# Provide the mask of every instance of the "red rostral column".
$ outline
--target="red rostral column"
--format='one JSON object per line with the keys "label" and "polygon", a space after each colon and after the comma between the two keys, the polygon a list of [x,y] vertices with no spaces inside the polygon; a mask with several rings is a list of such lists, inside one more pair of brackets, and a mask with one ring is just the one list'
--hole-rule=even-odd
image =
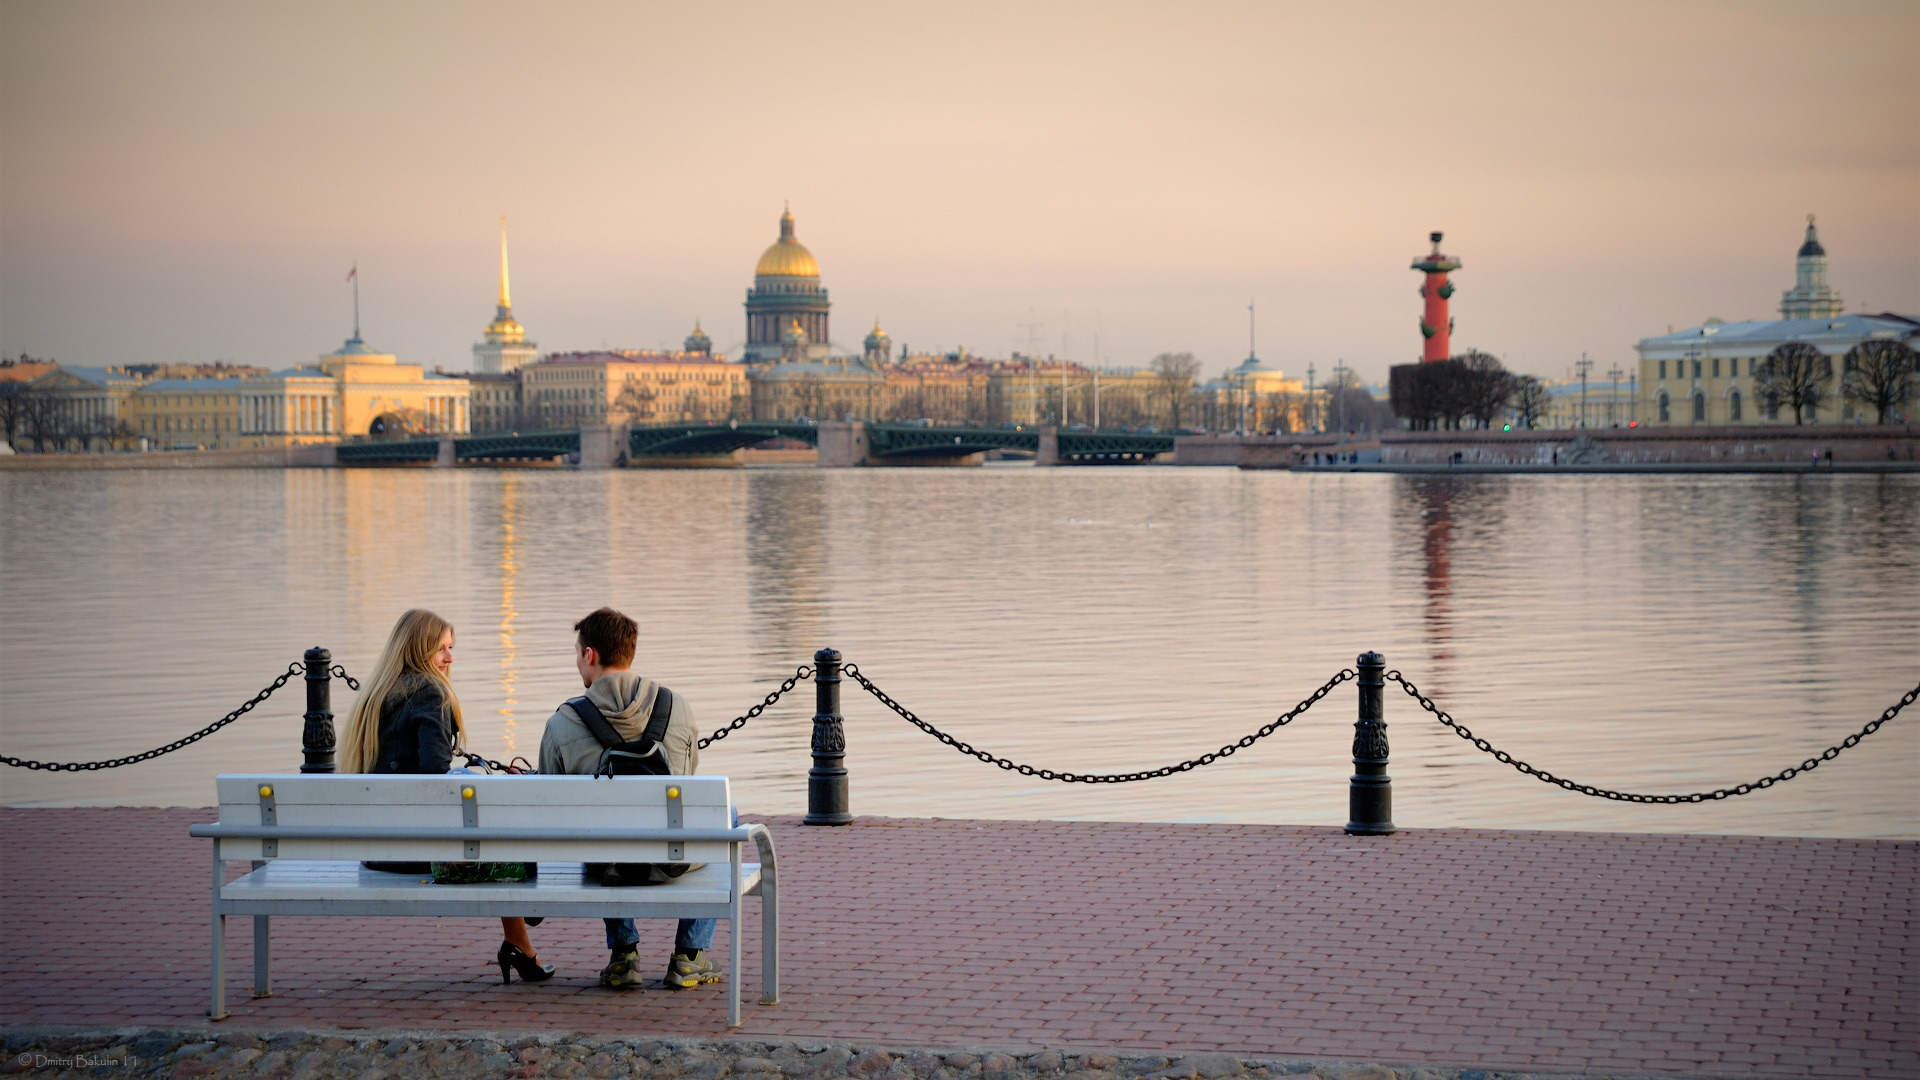
{"label": "red rostral column", "polygon": [[1421,322],[1421,331],[1425,339],[1422,363],[1446,361],[1450,355],[1450,334],[1452,327],[1448,302],[1455,289],[1448,279],[1448,272],[1460,268],[1460,261],[1441,253],[1440,248],[1443,232],[1431,232],[1432,253],[1412,262],[1412,268],[1426,273],[1426,279],[1420,291],[1425,300],[1424,316]]}

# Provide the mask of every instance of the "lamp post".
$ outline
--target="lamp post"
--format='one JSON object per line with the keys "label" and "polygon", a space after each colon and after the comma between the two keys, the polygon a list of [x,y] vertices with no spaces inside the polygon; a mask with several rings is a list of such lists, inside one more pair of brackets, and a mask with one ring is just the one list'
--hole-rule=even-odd
{"label": "lamp post", "polygon": [[1576,362],[1576,369],[1581,377],[1582,387],[1579,427],[1583,429],[1588,428],[1587,397],[1587,391],[1588,375],[1593,363],[1583,350],[1580,360]]}

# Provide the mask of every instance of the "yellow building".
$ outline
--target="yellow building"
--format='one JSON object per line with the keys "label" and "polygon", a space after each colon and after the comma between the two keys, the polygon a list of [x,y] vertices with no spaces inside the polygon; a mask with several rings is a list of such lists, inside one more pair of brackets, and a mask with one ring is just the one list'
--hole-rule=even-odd
{"label": "yellow building", "polygon": [[156,449],[187,448],[223,449],[247,444],[240,429],[241,405],[249,379],[234,377],[230,378],[163,378],[140,385],[129,394],[131,425],[135,434],[148,440],[148,446]]}
{"label": "yellow building", "polygon": [[543,428],[569,428],[587,424],[645,424],[747,417],[749,395],[745,367],[707,353],[633,350],[556,353],[521,368],[520,407],[526,423]]}
{"label": "yellow building", "polygon": [[347,437],[387,437],[410,434],[467,433],[470,429],[470,385],[466,378],[426,372],[420,365],[400,364],[395,356],[371,350],[356,334],[339,350],[319,357],[317,363],[245,380],[240,408],[239,430],[245,446],[282,446],[335,441]]}

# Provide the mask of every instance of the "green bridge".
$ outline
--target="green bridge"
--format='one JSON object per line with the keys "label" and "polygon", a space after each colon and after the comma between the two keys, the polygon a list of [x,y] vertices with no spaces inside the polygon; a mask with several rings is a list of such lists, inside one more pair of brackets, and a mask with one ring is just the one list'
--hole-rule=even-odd
{"label": "green bridge", "polygon": [[[778,436],[818,446],[821,427],[813,421],[711,421],[673,424],[637,425],[629,428],[626,449],[629,460],[723,456]],[[951,459],[994,450],[1042,452],[1045,429],[1030,426],[954,427],[868,422],[857,426],[864,428],[867,460]],[[1062,430],[1052,435],[1058,461],[1082,464],[1140,462],[1174,451],[1173,434],[1110,430]],[[547,460],[581,453],[580,429],[518,433],[492,433],[451,438],[452,461]],[[341,444],[335,450],[340,465],[431,463],[443,461],[440,437]]]}

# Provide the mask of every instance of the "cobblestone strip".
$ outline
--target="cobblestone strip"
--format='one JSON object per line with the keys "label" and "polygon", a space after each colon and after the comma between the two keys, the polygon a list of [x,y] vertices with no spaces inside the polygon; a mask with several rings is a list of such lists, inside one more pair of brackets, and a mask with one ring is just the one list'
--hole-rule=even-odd
{"label": "cobblestone strip", "polygon": [[[1599,1080],[1594,1074],[1536,1073],[1467,1067],[1395,1066],[1295,1059],[1253,1059],[1224,1053],[1148,1056],[1026,1048],[921,1049],[803,1041],[755,1042],[546,1033],[535,1035],[406,1032],[377,1034],[295,1030],[262,1032],[122,1027],[107,1029],[4,1028],[6,1059],[0,1074],[39,1078],[94,1077],[160,1077],[169,1080],[478,1080],[497,1077],[563,1080],[722,1080],[1079,1080],[1266,1080],[1283,1076],[1336,1080]],[[1629,1080],[1628,1074],[1608,1073],[1605,1080]]]}

